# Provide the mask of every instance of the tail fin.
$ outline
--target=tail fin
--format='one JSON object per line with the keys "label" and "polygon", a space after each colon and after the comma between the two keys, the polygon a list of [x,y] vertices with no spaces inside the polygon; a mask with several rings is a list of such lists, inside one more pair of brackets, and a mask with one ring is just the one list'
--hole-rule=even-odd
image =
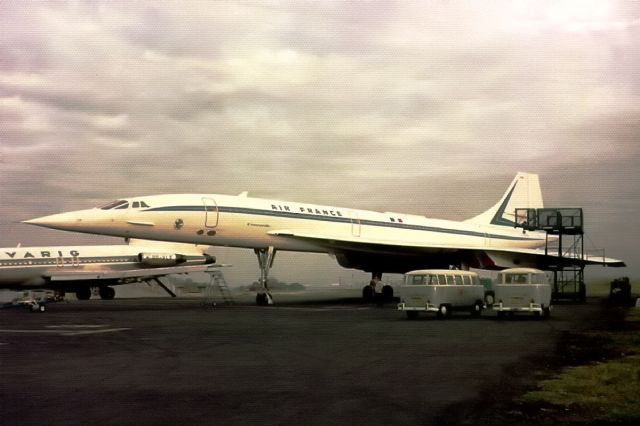
{"label": "tail fin", "polygon": [[520,172],[516,176],[499,202],[486,211],[466,221],[467,222],[485,225],[497,225],[514,227],[515,223],[515,208],[543,208],[543,200],[538,175]]}

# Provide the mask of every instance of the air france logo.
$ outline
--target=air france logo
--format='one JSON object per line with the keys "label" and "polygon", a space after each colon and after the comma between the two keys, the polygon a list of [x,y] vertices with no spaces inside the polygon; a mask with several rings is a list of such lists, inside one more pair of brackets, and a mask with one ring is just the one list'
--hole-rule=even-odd
{"label": "air france logo", "polygon": [[318,215],[339,217],[343,217],[342,211],[336,210],[331,210],[308,207],[300,206],[297,208],[292,207],[288,205],[280,205],[272,204],[271,206],[272,210],[278,211],[293,212],[297,212],[305,214],[311,214]]}

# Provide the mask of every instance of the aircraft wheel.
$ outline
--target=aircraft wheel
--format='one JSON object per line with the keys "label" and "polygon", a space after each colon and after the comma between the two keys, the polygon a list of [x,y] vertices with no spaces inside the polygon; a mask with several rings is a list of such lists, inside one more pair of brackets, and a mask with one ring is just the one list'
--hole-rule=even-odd
{"label": "aircraft wheel", "polygon": [[83,288],[76,291],[76,296],[78,300],[89,300],[91,296],[91,289],[88,287],[84,288]]}
{"label": "aircraft wheel", "polygon": [[417,319],[418,315],[418,312],[416,311],[406,311],[407,319],[412,320]]}
{"label": "aircraft wheel", "polygon": [[367,285],[363,287],[362,292],[362,296],[363,300],[365,303],[369,303],[373,301],[374,297],[374,292],[373,288],[369,285]]}
{"label": "aircraft wheel", "polygon": [[266,293],[260,293],[256,294],[256,305],[261,306],[267,306],[268,304],[268,298]]}
{"label": "aircraft wheel", "polygon": [[106,287],[100,287],[99,290],[99,294],[101,299],[106,300],[110,300],[114,299],[115,295],[115,291],[112,287],[108,287],[104,286]]}

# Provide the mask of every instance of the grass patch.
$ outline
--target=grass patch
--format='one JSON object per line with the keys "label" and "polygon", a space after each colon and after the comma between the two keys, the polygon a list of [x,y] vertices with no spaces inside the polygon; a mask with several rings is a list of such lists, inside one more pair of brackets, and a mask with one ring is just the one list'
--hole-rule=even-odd
{"label": "grass patch", "polygon": [[610,289],[610,284],[611,280],[603,279],[594,279],[586,282],[586,288],[587,296],[592,297],[608,297]]}
{"label": "grass patch", "polygon": [[556,377],[541,382],[538,389],[524,395],[521,400],[526,403],[539,404],[558,408],[565,412],[581,413],[582,417],[587,416],[596,422],[621,423],[640,423],[640,309],[631,308],[627,312],[623,327],[608,332],[592,331],[581,334],[587,351],[597,346],[606,348],[606,355],[597,362],[564,368]]}

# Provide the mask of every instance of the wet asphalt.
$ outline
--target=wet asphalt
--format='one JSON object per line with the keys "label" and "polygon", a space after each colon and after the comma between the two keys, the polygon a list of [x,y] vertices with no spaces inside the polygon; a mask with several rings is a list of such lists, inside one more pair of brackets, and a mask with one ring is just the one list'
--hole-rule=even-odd
{"label": "wet asphalt", "polygon": [[0,309],[0,418],[2,424],[208,424],[225,425],[442,424],[463,422],[474,415],[463,407],[470,407],[489,394],[511,396],[510,382],[516,385],[552,363],[557,342],[564,332],[585,329],[598,315],[597,303],[555,307],[550,320],[539,320],[527,315],[500,321],[491,311],[476,319],[462,312],[443,320],[429,314],[411,322],[390,303],[382,307],[362,304],[354,300],[286,301],[271,307],[258,307],[248,303],[211,307],[196,299],[118,299],[110,301],[94,300],[50,304],[46,313],[31,313],[18,309]]}

